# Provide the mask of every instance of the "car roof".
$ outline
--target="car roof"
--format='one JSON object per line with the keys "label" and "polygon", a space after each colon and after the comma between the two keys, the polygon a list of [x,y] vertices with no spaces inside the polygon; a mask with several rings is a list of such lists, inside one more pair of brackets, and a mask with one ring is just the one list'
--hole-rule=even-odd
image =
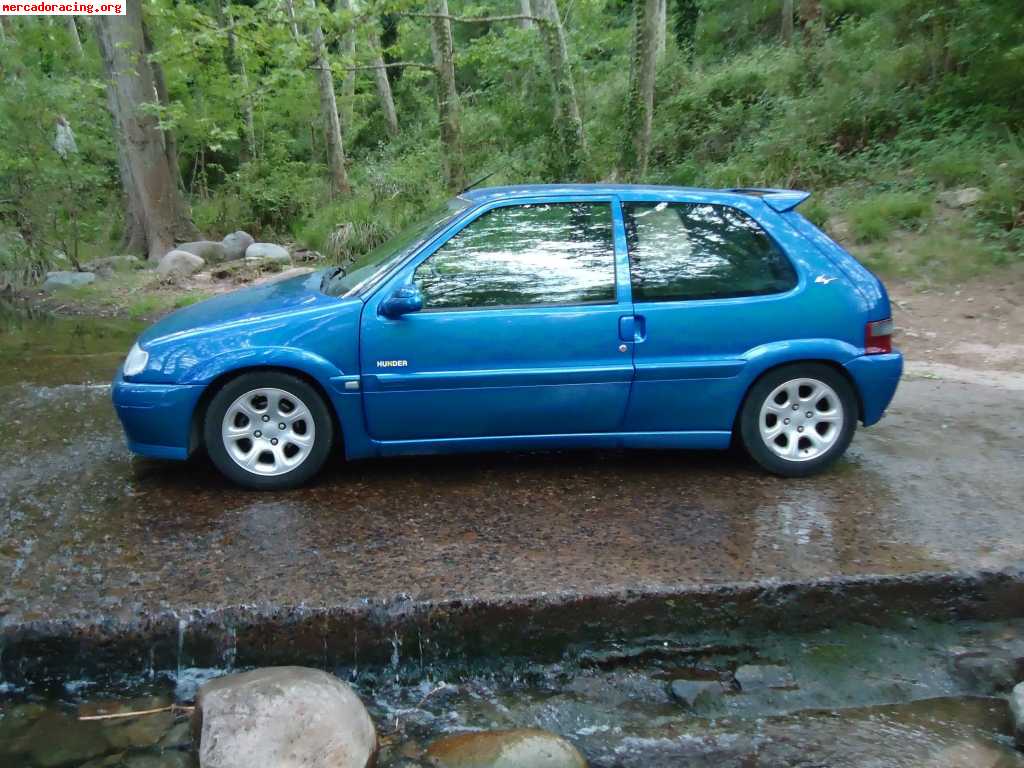
{"label": "car roof", "polygon": [[[474,188],[460,193],[459,198],[475,204],[501,200],[531,197],[598,195],[615,195],[629,198],[651,200],[696,199],[706,202],[734,203],[743,199],[748,200],[752,197],[762,198],[771,203],[786,198],[786,208],[793,207],[807,197],[808,193],[793,190],[760,188],[742,188],[720,189],[658,185],[609,184],[594,183],[590,184],[533,184],[498,186]],[[780,209],[773,204],[772,208]],[[787,204],[793,200],[792,206]]]}

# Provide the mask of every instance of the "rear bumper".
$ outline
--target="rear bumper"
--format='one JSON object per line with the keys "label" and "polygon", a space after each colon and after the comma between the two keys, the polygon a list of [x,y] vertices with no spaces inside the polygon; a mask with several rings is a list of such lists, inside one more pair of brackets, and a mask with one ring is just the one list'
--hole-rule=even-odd
{"label": "rear bumper", "polygon": [[855,383],[861,398],[862,410],[862,421],[866,427],[880,420],[894,395],[903,369],[903,357],[899,352],[893,352],[888,354],[866,355],[855,358],[847,362],[845,366]]}
{"label": "rear bumper", "polygon": [[120,370],[112,383],[112,401],[125,432],[129,449],[135,453],[153,458],[182,460],[189,457],[192,415],[203,390],[202,385],[179,385],[147,384],[126,382]]}

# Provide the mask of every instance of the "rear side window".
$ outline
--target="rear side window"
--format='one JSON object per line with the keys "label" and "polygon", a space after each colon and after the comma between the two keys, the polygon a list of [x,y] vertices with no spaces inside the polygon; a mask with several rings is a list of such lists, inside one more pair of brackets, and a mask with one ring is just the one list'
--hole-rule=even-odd
{"label": "rear side window", "polygon": [[486,212],[450,239],[415,270],[414,280],[423,294],[425,309],[506,307],[510,306],[609,303],[615,302],[615,274],[611,203],[574,202],[505,206]]}
{"label": "rear side window", "polygon": [[666,301],[754,296],[784,292],[794,287],[798,281],[793,267],[777,245],[753,219],[734,208],[717,204],[659,203],[623,203],[634,301]]}

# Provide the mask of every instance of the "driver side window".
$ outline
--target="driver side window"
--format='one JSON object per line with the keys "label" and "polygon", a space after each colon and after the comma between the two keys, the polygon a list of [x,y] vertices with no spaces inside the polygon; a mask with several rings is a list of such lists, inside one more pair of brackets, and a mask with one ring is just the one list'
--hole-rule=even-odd
{"label": "driver side window", "polygon": [[611,208],[608,202],[572,202],[518,205],[497,208],[483,214],[454,236],[416,269],[413,279],[422,292],[424,309],[484,308],[510,306],[615,303],[615,271]]}

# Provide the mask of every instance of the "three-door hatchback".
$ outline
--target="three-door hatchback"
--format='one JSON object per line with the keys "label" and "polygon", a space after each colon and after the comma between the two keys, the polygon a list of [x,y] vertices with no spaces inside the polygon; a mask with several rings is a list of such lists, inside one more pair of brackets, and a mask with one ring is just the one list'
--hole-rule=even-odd
{"label": "three-door hatchback", "polygon": [[807,193],[764,189],[715,190],[617,185],[490,187],[467,192],[349,266],[227,294],[177,311],[142,333],[115,379],[112,397],[132,451],[157,458],[184,459],[203,447],[222,472],[242,485],[266,490],[294,486],[314,476],[339,442],[348,459],[416,453],[580,447],[725,448],[737,440],[766,470],[786,476],[806,476],[830,464],[847,449],[857,425],[878,422],[895,392],[903,360],[891,347],[890,303],[881,281],[794,210]]}

